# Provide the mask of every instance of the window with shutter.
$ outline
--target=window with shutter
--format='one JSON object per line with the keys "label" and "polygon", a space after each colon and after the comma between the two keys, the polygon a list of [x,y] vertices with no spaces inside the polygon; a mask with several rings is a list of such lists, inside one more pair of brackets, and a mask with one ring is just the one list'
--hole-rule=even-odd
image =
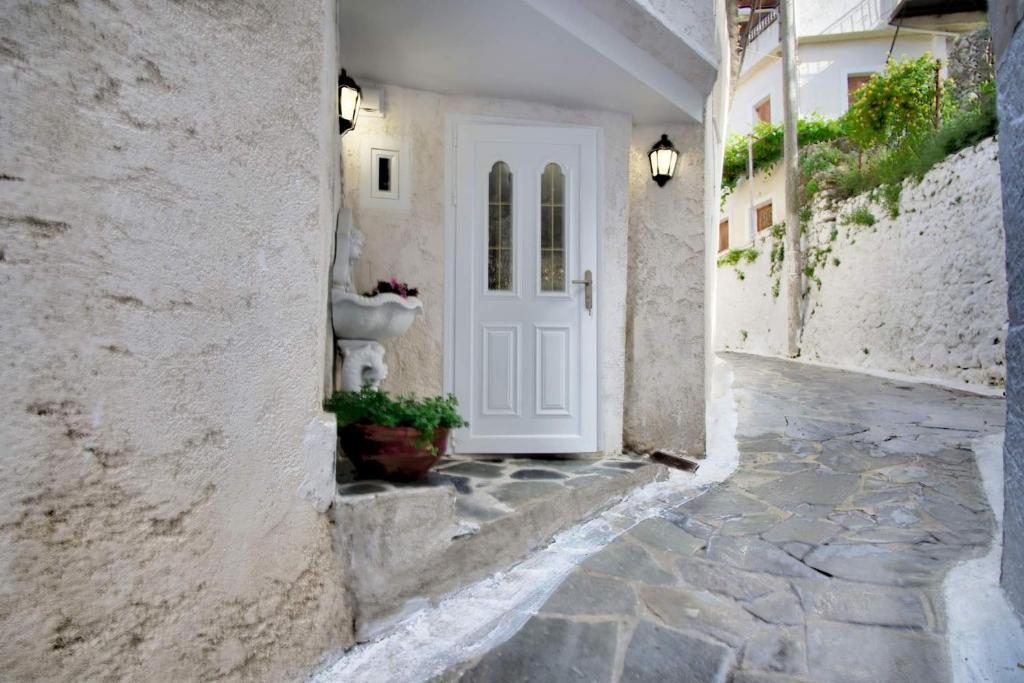
{"label": "window with shutter", "polygon": [[754,109],[757,121],[762,122],[771,123],[771,100],[770,97],[757,104]]}
{"label": "window with shutter", "polygon": [[869,73],[867,74],[852,74],[847,76],[848,106],[851,106],[855,100],[855,93],[871,79],[874,74]]}
{"label": "window with shutter", "polygon": [[756,209],[756,227],[758,232],[762,231],[769,228],[773,225],[773,214],[772,203],[770,202],[761,206]]}

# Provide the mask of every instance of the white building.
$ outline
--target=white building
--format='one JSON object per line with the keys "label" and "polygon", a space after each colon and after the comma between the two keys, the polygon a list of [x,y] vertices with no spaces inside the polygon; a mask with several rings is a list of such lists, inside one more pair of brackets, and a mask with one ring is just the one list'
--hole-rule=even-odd
{"label": "white building", "polygon": [[[893,0],[873,0],[821,2],[814,0],[798,0],[796,12],[798,43],[798,103],[800,116],[839,117],[847,111],[851,93],[873,74],[883,71],[888,57],[898,60],[917,58],[926,53],[945,62],[949,43],[957,33],[893,26],[888,23],[897,3]],[[751,27],[751,37],[742,64],[728,118],[728,135],[746,135],[759,120],[781,125],[783,116],[782,66],[777,9],[754,12]],[[784,219],[784,174],[770,170],[756,172],[752,182],[742,178],[724,202],[719,231],[718,252],[750,245],[760,231]]]}

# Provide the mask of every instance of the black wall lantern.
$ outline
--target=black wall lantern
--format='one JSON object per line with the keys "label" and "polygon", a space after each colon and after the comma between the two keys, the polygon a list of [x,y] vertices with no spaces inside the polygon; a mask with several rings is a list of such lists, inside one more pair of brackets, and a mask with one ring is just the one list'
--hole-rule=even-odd
{"label": "black wall lantern", "polygon": [[662,187],[673,177],[678,157],[678,152],[665,133],[661,135],[660,140],[650,149],[649,156],[653,179]]}
{"label": "black wall lantern", "polygon": [[361,89],[355,81],[343,69],[338,78],[338,109],[340,134],[343,135],[355,127],[357,117],[361,100]]}

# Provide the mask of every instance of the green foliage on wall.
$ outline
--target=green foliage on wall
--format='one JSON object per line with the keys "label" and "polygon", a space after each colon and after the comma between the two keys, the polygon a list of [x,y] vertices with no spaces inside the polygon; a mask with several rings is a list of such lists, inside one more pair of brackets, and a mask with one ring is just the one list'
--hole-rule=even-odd
{"label": "green foliage on wall", "polygon": [[753,263],[758,257],[760,252],[756,249],[751,247],[740,249],[731,249],[717,259],[717,264],[719,267],[728,266],[736,266],[742,262],[749,263]]}
{"label": "green foliage on wall", "polygon": [[[767,169],[783,158],[783,125],[761,122],[756,125],[752,132],[755,139],[752,144],[754,171]],[[735,135],[731,138],[725,147],[723,166],[723,188],[733,189],[740,178],[747,174],[748,156],[748,140],[746,136]],[[801,146],[833,140],[841,136],[843,131],[839,121],[816,117],[798,120],[798,140]]]}
{"label": "green foliage on wall", "polygon": [[897,146],[934,128],[936,97],[936,86],[940,89],[940,100],[949,103],[952,82],[940,82],[937,77],[939,65],[928,53],[917,59],[902,61],[889,61],[884,73],[876,74],[854,93],[854,100],[843,119],[843,126],[846,136],[863,151],[879,145]]}
{"label": "green foliage on wall", "polygon": [[854,209],[846,215],[842,217],[842,223],[847,224],[866,226],[872,226],[876,223],[876,219],[873,213],[865,206],[861,206]]}
{"label": "green foliage on wall", "polygon": [[[905,179],[920,180],[929,169],[949,155],[995,135],[997,127],[995,89],[992,83],[982,83],[977,94],[964,101],[955,101],[953,87],[940,81],[940,126],[935,128],[936,62],[927,54],[915,60],[889,62],[884,73],[876,75],[856,93],[853,105],[842,118],[831,120],[817,118],[803,119],[798,122],[798,137],[801,149],[801,203],[806,208],[822,192],[836,201],[878,189],[890,217],[898,217],[900,192]],[[783,158],[782,126],[762,123],[754,127],[753,158],[755,170],[765,170]],[[726,147],[723,170],[723,194],[727,194],[747,172],[747,138],[735,135]]]}

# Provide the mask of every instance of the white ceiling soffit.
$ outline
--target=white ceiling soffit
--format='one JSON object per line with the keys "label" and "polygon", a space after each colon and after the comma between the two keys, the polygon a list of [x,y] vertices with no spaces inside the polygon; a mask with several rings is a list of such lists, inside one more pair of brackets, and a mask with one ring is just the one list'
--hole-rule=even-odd
{"label": "white ceiling soffit", "polygon": [[[343,64],[355,78],[448,94],[525,100],[572,108],[609,110],[630,113],[638,125],[701,121],[704,101],[718,71],[705,51],[697,50],[630,0],[597,0],[602,18],[576,0],[339,0],[338,19]],[[612,17],[606,9],[617,3],[626,16]],[[643,27],[644,43],[639,44],[629,36]]]}

